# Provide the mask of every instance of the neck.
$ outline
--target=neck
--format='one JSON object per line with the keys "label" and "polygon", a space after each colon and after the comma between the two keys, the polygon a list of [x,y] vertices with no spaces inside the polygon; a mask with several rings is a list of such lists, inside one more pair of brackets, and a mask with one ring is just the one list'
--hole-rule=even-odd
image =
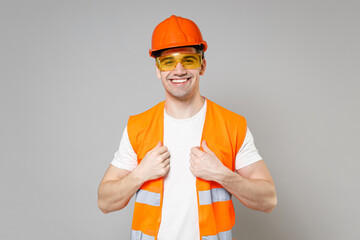
{"label": "neck", "polygon": [[206,99],[199,94],[197,97],[189,99],[183,100],[171,98],[167,97],[165,103],[165,109],[167,114],[172,117],[178,119],[183,119],[190,118],[200,111]]}

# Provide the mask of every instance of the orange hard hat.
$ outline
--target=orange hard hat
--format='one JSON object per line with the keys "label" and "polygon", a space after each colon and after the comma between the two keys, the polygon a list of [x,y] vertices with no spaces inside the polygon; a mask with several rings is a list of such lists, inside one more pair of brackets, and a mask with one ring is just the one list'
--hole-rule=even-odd
{"label": "orange hard hat", "polygon": [[153,57],[153,52],[164,49],[177,47],[197,45],[202,45],[204,52],[207,48],[207,43],[203,39],[200,30],[196,24],[192,21],[188,19],[173,15],[162,22],[157,25],[153,32],[152,39],[152,47],[149,51],[150,56]]}

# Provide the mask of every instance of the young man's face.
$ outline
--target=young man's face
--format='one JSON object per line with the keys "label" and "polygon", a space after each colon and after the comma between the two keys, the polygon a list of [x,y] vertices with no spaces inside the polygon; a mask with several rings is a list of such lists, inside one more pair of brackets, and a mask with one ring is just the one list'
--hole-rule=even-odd
{"label": "young man's face", "polygon": [[[158,78],[162,80],[162,83],[165,89],[166,98],[173,97],[180,100],[186,100],[190,99],[198,94],[200,95],[199,87],[199,83],[200,75],[204,74],[206,66],[206,61],[202,60],[201,66],[195,69],[185,69],[181,63],[177,63],[175,69],[171,71],[160,71],[156,65],[156,73]],[[161,56],[165,56],[170,54],[179,53],[197,53],[193,47],[185,47],[181,48],[176,48],[167,50],[162,52]]]}

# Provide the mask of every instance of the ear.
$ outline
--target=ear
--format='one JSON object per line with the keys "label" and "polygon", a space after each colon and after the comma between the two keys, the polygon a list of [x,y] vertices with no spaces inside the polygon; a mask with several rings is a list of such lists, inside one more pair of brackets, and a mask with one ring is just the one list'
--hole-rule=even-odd
{"label": "ear", "polygon": [[158,68],[156,63],[155,62],[156,72],[157,78],[161,79],[161,77],[160,70]]}
{"label": "ear", "polygon": [[201,66],[200,75],[203,75],[205,71],[206,67],[206,59],[203,59]]}

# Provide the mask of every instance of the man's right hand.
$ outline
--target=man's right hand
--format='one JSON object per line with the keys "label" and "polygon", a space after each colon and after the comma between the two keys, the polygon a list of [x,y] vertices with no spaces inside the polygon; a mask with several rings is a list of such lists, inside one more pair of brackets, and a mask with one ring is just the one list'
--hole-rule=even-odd
{"label": "man's right hand", "polygon": [[148,181],[149,180],[157,179],[166,175],[168,172],[170,168],[170,154],[166,146],[162,146],[162,142],[158,142],[158,143],[153,149],[148,152],[147,153],[138,166],[134,171],[136,171],[138,177],[142,178],[144,182]]}

